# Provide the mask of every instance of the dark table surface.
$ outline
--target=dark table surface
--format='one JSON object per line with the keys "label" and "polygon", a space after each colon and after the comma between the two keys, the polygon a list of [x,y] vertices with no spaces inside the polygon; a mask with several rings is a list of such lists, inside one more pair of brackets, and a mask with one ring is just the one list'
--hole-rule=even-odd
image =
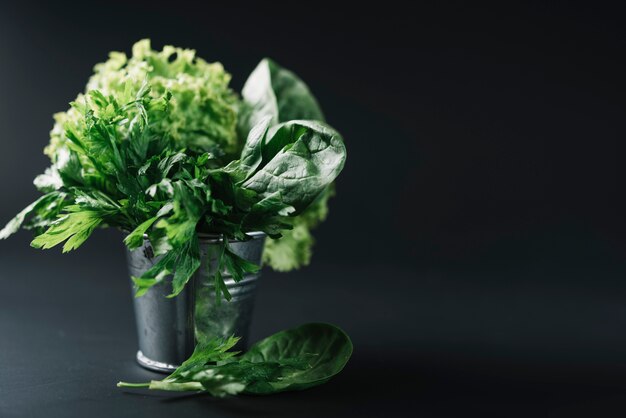
{"label": "dark table surface", "polygon": [[[3,244],[0,254],[0,417],[212,417],[404,416],[437,417],[472,416],[624,416],[626,409],[626,287],[616,269],[570,269],[560,266],[540,266],[484,272],[478,281],[471,272],[436,269],[429,271],[364,262],[360,267],[318,264],[284,276],[265,270],[252,330],[252,340],[303,322],[326,321],[338,324],[351,335],[356,350],[345,370],[327,384],[310,390],[265,397],[244,396],[222,400],[195,394],[175,394],[117,389],[117,380],[144,381],[161,376],[142,369],[135,363],[136,341],[130,292],[122,247],[111,236],[98,237],[79,252],[67,255],[23,249],[28,239],[21,234],[11,245]],[[586,275],[604,280],[579,280]]]}

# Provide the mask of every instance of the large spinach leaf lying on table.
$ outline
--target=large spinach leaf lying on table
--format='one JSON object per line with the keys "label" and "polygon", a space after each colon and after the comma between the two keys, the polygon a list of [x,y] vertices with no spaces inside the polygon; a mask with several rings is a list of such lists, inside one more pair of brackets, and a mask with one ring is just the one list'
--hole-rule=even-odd
{"label": "large spinach leaf lying on table", "polygon": [[353,346],[348,336],[339,328],[330,324],[312,323],[274,334],[256,343],[245,354],[238,356],[228,350],[236,344],[237,339],[213,340],[198,346],[191,357],[173,373],[163,380],[139,384],[119,382],[117,387],[142,388],[170,391],[203,391],[215,396],[223,396],[241,393],[263,395],[285,391],[306,389],[325,383],[343,369],[352,354]]}

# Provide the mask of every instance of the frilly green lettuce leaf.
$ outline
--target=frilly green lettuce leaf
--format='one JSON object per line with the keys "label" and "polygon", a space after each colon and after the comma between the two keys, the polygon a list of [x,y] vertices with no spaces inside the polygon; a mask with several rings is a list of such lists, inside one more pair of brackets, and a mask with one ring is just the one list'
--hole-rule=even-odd
{"label": "frilly green lettuce leaf", "polygon": [[[128,103],[133,99],[138,87],[147,82],[151,87],[150,95],[155,98],[163,96],[166,92],[170,92],[172,97],[169,103],[170,111],[153,126],[153,132],[158,135],[169,135],[183,148],[189,148],[200,152],[207,151],[224,158],[236,152],[238,145],[236,127],[239,102],[236,95],[229,87],[231,77],[220,63],[209,63],[196,55],[194,50],[165,46],[161,52],[151,49],[150,40],[144,39],[134,44],[130,58],[123,52],[112,52],[106,62],[96,65],[86,88],[87,93],[96,90],[105,96],[111,96],[119,103]],[[67,145],[65,131],[75,125],[79,125],[83,115],[80,109],[73,107],[68,110],[54,115],[55,124],[50,134],[51,140],[45,152],[55,162],[59,149]],[[148,116],[162,111],[162,108],[147,109]],[[85,102],[85,95],[79,94],[75,102],[79,104]]]}

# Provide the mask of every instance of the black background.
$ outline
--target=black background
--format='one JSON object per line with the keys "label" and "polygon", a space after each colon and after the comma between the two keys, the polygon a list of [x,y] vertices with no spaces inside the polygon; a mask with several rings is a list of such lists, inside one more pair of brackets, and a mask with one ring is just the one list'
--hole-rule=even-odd
{"label": "black background", "polygon": [[149,36],[156,48],[166,44],[195,48],[204,59],[222,62],[233,75],[233,87],[238,90],[261,57],[269,56],[301,76],[316,94],[331,124],[343,133],[350,154],[327,220],[315,233],[318,241],[312,266],[286,275],[265,271],[252,332],[253,340],[283,328],[309,321],[330,321],[343,327],[353,338],[356,352],[346,370],[329,384],[309,391],[266,398],[246,397],[226,400],[122,391],[113,386],[118,379],[141,380],[154,376],[132,363],[136,345],[122,243],[116,231],[99,231],[77,252],[66,255],[29,249],[29,234],[22,232],[0,245],[0,416],[172,416],[426,416],[623,416],[626,411],[626,298],[624,166],[624,33],[622,10],[562,2],[544,4],[513,3],[487,8],[465,3],[437,2],[438,6],[401,6],[390,3],[348,8],[336,3],[284,3],[232,4],[93,1],[75,5],[18,2],[0,5],[0,218],[4,222],[37,196],[31,179],[48,165],[43,153],[54,112],[61,111],[82,90],[94,64],[105,60],[109,50],[129,51],[133,42]]}

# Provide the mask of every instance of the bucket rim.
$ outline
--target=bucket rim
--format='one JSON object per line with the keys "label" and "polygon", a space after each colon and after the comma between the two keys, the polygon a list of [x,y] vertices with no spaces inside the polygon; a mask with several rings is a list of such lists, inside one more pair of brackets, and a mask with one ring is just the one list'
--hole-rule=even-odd
{"label": "bucket rim", "polygon": [[[197,232],[196,234],[198,237],[199,242],[208,243],[212,243],[224,241],[223,240],[222,234],[203,232]],[[245,232],[245,235],[249,236],[252,240],[267,237],[267,234],[261,231],[253,231],[249,232]],[[238,243],[249,242],[250,240],[243,240],[235,239],[233,240],[229,240],[230,243]],[[125,237],[131,233],[124,230],[122,231]],[[148,240],[148,234],[144,233],[143,236],[144,240]]]}
{"label": "bucket rim", "polygon": [[[222,234],[199,232],[198,231],[197,235],[200,242],[222,242],[223,238]],[[267,236],[267,234],[261,231],[254,231],[250,232],[245,232],[245,234],[253,239],[263,238]],[[228,241],[234,243],[241,242],[247,242],[250,240],[239,240],[230,240]]]}

